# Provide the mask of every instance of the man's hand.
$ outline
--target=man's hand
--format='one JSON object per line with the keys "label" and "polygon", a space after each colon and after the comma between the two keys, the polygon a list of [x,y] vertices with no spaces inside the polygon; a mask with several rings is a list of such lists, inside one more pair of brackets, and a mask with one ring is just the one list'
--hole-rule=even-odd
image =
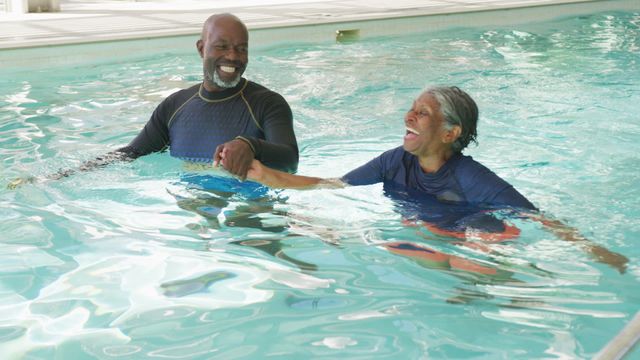
{"label": "man's hand", "polygon": [[249,168],[254,158],[254,154],[250,146],[243,140],[235,139],[218,146],[214,154],[214,165],[217,166],[221,164],[228,172],[238,177],[243,181],[246,179]]}

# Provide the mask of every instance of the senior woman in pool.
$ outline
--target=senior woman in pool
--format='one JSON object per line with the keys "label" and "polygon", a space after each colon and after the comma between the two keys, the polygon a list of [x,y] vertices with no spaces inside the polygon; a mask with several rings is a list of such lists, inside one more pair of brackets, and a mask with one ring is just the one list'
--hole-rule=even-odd
{"label": "senior woman in pool", "polygon": [[[295,188],[299,189],[323,187],[337,188],[349,185],[365,185],[383,182],[385,190],[398,191],[417,197],[434,198],[443,203],[464,204],[498,207],[510,207],[522,210],[532,219],[539,221],[561,239],[575,243],[589,253],[599,262],[607,264],[624,274],[628,261],[626,257],[591,242],[574,229],[559,221],[547,218],[536,212],[536,207],[513,187],[486,167],[460,152],[471,142],[475,142],[477,134],[478,109],[476,103],[468,94],[457,87],[431,87],[421,93],[405,116],[404,122],[406,130],[402,146],[387,151],[367,163],[337,179],[328,179],[291,174],[266,167],[255,159],[248,173],[248,178],[274,188]],[[514,231],[513,236],[486,238],[501,240],[516,237],[520,231]],[[225,162],[224,151],[220,156],[220,161]]]}
{"label": "senior woman in pool", "polygon": [[383,182],[386,188],[417,191],[417,193],[431,195],[442,202],[508,206],[534,210],[535,206],[509,184],[487,168],[470,157],[462,155],[461,151],[471,142],[475,140],[477,133],[478,109],[476,103],[468,94],[457,87],[432,87],[421,93],[405,116],[404,120],[406,131],[402,146],[385,152],[362,166],[351,171],[339,179],[327,179],[289,174],[266,167],[258,161],[254,161],[248,174],[249,178],[273,188],[308,188],[320,186],[337,187],[348,185],[365,185]]}

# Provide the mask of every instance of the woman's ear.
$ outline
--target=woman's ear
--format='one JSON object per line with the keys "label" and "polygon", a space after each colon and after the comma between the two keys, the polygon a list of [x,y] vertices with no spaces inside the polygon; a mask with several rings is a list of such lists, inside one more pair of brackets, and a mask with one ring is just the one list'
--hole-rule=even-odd
{"label": "woman's ear", "polygon": [[460,136],[462,131],[461,127],[459,125],[455,125],[450,129],[446,130],[443,136],[443,142],[448,143],[452,143],[456,141]]}

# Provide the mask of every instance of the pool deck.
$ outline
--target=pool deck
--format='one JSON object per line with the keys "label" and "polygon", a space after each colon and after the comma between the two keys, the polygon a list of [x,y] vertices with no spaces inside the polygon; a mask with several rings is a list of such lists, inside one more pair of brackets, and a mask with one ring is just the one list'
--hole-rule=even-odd
{"label": "pool deck", "polygon": [[351,24],[364,21],[373,20],[474,13],[483,14],[491,20],[499,22],[509,18],[520,20],[518,15],[504,13],[504,16],[495,12],[517,9],[525,9],[549,16],[557,15],[557,6],[573,6],[573,11],[594,7],[598,10],[613,9],[620,6],[638,8],[640,1],[620,0],[376,0],[157,0],[153,1],[113,0],[98,1],[60,0],[61,12],[49,12],[20,14],[0,12],[0,49],[13,49],[43,47],[66,44],[92,43],[115,40],[140,39],[199,34],[203,21],[212,13],[232,12],[245,21],[251,31],[263,29],[277,29],[334,24]]}

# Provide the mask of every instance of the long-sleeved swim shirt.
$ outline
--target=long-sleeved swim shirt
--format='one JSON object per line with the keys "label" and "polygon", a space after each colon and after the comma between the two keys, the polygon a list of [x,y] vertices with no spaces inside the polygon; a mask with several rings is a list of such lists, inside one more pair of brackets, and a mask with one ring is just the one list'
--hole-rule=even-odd
{"label": "long-sleeved swim shirt", "polygon": [[291,110],[285,99],[279,94],[251,81],[242,78],[238,86],[217,92],[209,92],[200,84],[175,92],[160,103],[143,129],[127,146],[116,150],[131,158],[169,149],[171,156],[194,162],[211,162],[217,146],[234,139],[239,138],[247,142],[254,153],[254,157],[267,165],[284,171],[293,172],[297,169],[299,154],[297,143],[293,128],[293,118]]}

